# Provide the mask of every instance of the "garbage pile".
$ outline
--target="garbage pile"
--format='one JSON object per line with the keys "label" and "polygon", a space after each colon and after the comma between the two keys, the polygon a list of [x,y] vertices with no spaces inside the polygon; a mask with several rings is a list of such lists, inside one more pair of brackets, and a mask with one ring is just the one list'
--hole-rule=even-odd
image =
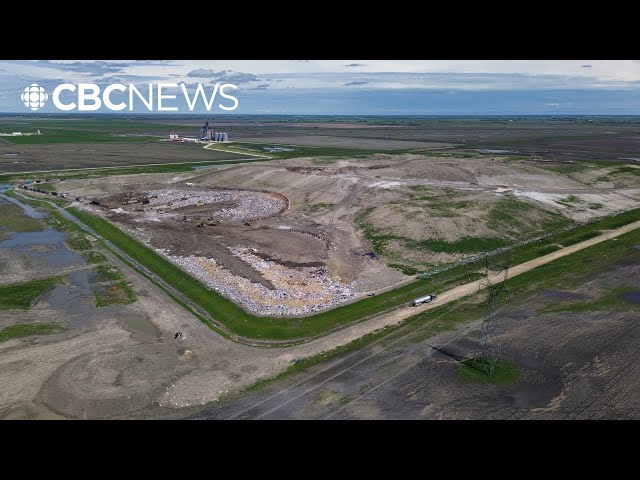
{"label": "garbage pile", "polygon": [[149,192],[150,203],[149,207],[168,213],[172,210],[190,206],[199,206],[224,202],[231,203],[230,207],[225,207],[215,211],[215,216],[233,221],[244,222],[266,218],[276,215],[286,207],[286,202],[283,198],[269,193],[245,190],[224,190],[220,189],[186,190],[168,188]]}
{"label": "garbage pile", "polygon": [[291,316],[308,314],[332,307],[353,298],[355,282],[348,284],[342,284],[331,277],[325,267],[292,269],[271,261],[260,258],[249,248],[233,248],[232,253],[247,262],[276,288],[271,290],[258,283],[253,283],[246,278],[234,274],[219,265],[214,259],[196,256],[168,256],[170,260],[211,288],[256,314],[271,316]]}

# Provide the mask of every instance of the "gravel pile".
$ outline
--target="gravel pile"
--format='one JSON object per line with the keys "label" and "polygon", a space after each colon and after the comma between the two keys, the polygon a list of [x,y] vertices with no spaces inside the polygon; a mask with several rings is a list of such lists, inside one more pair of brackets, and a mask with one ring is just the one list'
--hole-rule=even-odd
{"label": "gravel pile", "polygon": [[150,201],[149,206],[170,213],[172,209],[177,209],[190,206],[195,206],[225,202],[235,202],[235,206],[218,210],[213,212],[214,216],[235,221],[243,222],[267,218],[276,215],[286,206],[286,202],[280,197],[263,192],[239,190],[220,190],[216,189],[200,190],[182,190],[168,188],[149,192]]}
{"label": "gravel pile", "polygon": [[247,262],[273,284],[274,290],[268,289],[261,284],[253,283],[243,277],[234,275],[228,270],[222,267],[213,259],[194,256],[167,256],[170,260],[214,290],[240,304],[248,310],[260,315],[275,316],[290,316],[310,314],[339,304],[353,298],[355,282],[346,285],[332,279],[324,267],[295,269],[285,267],[274,262],[265,260],[253,254],[252,250],[245,248],[232,249],[232,253]]}

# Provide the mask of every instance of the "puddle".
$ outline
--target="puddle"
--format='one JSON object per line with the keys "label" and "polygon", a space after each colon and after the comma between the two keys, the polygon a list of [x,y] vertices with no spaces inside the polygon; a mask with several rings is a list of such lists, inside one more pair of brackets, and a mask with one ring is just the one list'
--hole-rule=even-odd
{"label": "puddle", "polygon": [[85,270],[80,270],[70,273],[67,277],[68,285],[60,285],[56,287],[51,291],[43,296],[42,301],[47,302],[51,307],[60,312],[61,316],[68,321],[74,326],[80,326],[89,324],[94,315],[94,297],[91,284],[95,282],[97,276],[96,272]]}
{"label": "puddle", "polygon": [[159,331],[147,318],[137,315],[119,316],[119,322],[124,328],[132,333],[137,340],[146,343],[153,343],[159,336]]}
{"label": "puddle", "polygon": [[640,304],[640,292],[628,292],[623,294],[623,298],[628,301],[636,304]]}
{"label": "puddle", "polygon": [[15,233],[9,238],[0,242],[0,248],[11,248],[30,257],[43,261],[51,266],[64,267],[78,265],[84,265],[85,261],[81,255],[67,248],[64,242],[66,237],[64,233],[49,228],[39,232],[29,232]]}

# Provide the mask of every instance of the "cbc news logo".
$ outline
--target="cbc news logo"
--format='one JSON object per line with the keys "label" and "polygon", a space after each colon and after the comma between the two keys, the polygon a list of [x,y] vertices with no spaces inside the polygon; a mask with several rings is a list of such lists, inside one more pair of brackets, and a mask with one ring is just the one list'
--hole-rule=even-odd
{"label": "cbc news logo", "polygon": [[25,88],[21,96],[21,98],[25,106],[29,108],[33,111],[37,111],[39,109],[43,107],[48,98],[47,94],[42,87],[35,83],[32,83],[29,87]]}

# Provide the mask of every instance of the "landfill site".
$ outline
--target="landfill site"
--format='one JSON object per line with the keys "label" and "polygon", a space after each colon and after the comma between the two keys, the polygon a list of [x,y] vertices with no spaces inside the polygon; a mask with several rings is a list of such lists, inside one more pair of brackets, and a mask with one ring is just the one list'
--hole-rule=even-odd
{"label": "landfill site", "polygon": [[[208,124],[197,118],[158,120],[8,119],[1,132],[41,131],[41,135],[2,137],[0,154],[0,419],[233,419],[640,418],[637,334],[640,303],[640,190],[639,121],[575,119],[401,119],[277,118],[236,118]],[[496,371],[477,361],[494,358]]]}
{"label": "landfill site", "polygon": [[439,247],[440,243],[456,244],[470,238],[487,250],[546,235],[552,229],[634,207],[640,198],[639,177],[618,175],[615,167],[587,169],[569,176],[550,169],[548,163],[532,160],[516,162],[480,154],[473,158],[460,159],[453,154],[436,158],[408,154],[375,154],[364,158],[339,160],[320,164],[310,158],[261,162],[210,169],[196,173],[131,175],[66,181],[63,186],[69,196],[83,199],[79,206],[111,220],[199,280],[252,313],[267,316],[297,316],[310,314],[411,281],[417,273],[483,253],[481,248],[457,251]]}

